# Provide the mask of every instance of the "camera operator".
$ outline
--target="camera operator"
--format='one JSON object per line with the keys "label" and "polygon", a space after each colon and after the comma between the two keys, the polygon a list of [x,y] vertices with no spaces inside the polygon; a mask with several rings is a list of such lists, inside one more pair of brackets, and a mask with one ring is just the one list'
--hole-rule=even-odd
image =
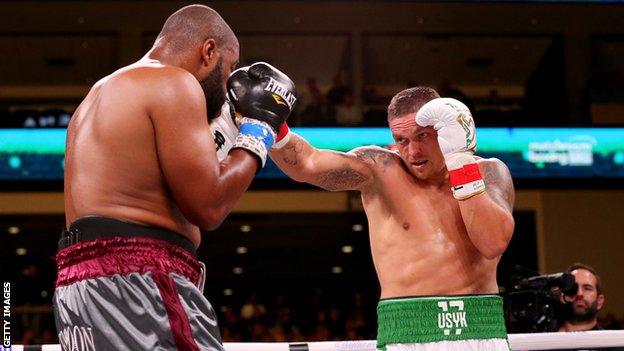
{"label": "camera operator", "polygon": [[[567,271],[573,275],[578,286],[578,289],[575,296],[561,300],[564,302],[563,313],[563,322],[558,331],[561,332],[571,332],[595,330],[600,330],[604,329],[597,323],[597,315],[605,301],[605,297],[602,292],[601,280],[593,267],[582,263],[575,263],[569,267]],[[624,351],[623,347],[615,347],[613,348],[582,348],[583,351],[601,350],[620,351]]]}
{"label": "camera operator", "polygon": [[563,323],[559,329],[560,332],[599,330],[604,329],[597,324],[597,315],[604,303],[605,297],[602,293],[601,281],[594,268],[581,263],[576,263],[568,268],[567,272],[571,273],[575,278],[578,288],[577,292],[571,301],[566,301],[564,307]]}

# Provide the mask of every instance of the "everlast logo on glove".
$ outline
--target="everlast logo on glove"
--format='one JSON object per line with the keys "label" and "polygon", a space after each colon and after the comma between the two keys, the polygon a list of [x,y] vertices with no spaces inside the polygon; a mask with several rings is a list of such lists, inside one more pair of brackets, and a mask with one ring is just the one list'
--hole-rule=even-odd
{"label": "everlast logo on glove", "polygon": [[271,76],[269,82],[264,89],[273,93],[273,97],[277,104],[283,104],[288,106],[291,111],[297,99],[285,86],[273,78]]}
{"label": "everlast logo on glove", "polygon": [[243,117],[239,124],[239,132],[234,143],[233,148],[245,149],[258,157],[260,169],[265,165],[268,152],[275,142],[276,137],[294,107],[296,100],[296,88],[294,82],[286,75],[274,67],[265,62],[258,62],[249,66],[240,68],[232,72],[227,82],[227,88],[228,96],[235,107],[236,113],[240,113]]}

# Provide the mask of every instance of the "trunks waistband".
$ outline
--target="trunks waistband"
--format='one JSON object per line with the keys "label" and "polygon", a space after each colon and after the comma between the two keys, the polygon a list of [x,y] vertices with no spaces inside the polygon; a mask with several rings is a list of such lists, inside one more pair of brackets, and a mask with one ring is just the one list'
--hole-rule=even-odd
{"label": "trunks waistband", "polygon": [[[78,241],[70,246],[60,249],[56,256],[58,273],[56,287],[69,285],[82,280],[118,274],[123,275],[134,273],[142,274],[152,271],[158,271],[168,273],[175,273],[184,277],[196,285],[202,272],[200,264],[191,251],[164,238],[144,236],[143,234],[153,230],[161,235],[167,232],[169,237],[179,234],[156,228],[145,227],[108,218],[96,217],[88,217],[88,221],[79,220],[73,223],[70,230],[79,230]],[[132,230],[127,232],[120,232],[121,228]],[[132,228],[143,228],[138,232]],[[112,231],[105,232],[108,227]],[[188,239],[181,237],[185,240],[192,244]]]}
{"label": "trunks waistband", "polygon": [[504,320],[502,297],[495,295],[459,295],[452,296],[402,298],[381,300],[377,306],[378,322],[378,328],[377,345],[378,349],[384,350],[387,344],[404,343],[423,343],[477,339],[507,338]]}
{"label": "trunks waistband", "polygon": [[156,227],[151,227],[107,217],[95,216],[89,216],[80,218],[71,223],[69,230],[63,230],[58,246],[59,251],[72,245],[80,242],[89,241],[101,238],[121,237],[130,238],[141,237],[162,240],[174,245],[181,247],[193,255],[197,254],[196,253],[194,244],[186,237],[176,232]]}

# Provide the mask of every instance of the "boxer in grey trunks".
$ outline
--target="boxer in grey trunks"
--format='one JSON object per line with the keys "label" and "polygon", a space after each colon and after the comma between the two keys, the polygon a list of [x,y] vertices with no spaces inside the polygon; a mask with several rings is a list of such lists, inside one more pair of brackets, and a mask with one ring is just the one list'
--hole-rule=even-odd
{"label": "boxer in grey trunks", "polygon": [[[70,350],[223,350],[213,309],[196,285],[200,285],[201,267],[194,254],[201,241],[200,228],[209,231],[219,226],[263,166],[280,128],[290,113],[295,99],[293,81],[272,66],[261,63],[233,72],[240,56],[237,37],[217,12],[203,5],[191,5],[178,10],[167,19],[153,46],[143,58],[97,81],[75,112],[67,129],[64,188],[66,225],[69,230],[63,234],[57,256],[58,279],[54,298],[56,323],[62,348]],[[233,80],[232,91],[255,102],[243,105],[230,144],[231,150],[217,155],[211,124],[219,128],[232,128],[232,118],[218,121],[226,99],[226,86]]]}
{"label": "boxer in grey trunks", "polygon": [[60,344],[64,350],[222,350],[221,341],[214,310],[197,285],[203,285],[204,272],[200,263],[195,257],[195,249],[192,242],[179,234],[169,231],[102,217],[84,217],[71,224],[70,230],[64,233],[59,243],[57,288],[54,297],[55,315]]}

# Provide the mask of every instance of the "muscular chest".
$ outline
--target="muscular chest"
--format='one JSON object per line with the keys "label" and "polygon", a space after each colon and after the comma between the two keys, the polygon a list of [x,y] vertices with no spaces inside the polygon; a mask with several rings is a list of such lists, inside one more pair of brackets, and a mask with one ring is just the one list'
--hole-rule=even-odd
{"label": "muscular chest", "polygon": [[[364,204],[368,214],[372,213],[373,221],[378,222],[382,226],[392,230],[384,230],[382,235],[395,236],[407,236],[424,240],[462,240],[461,235],[465,230],[458,203],[453,197],[450,189],[444,186],[438,188],[420,184],[409,175],[397,171],[383,178],[379,191],[363,196]],[[375,226],[375,222],[370,225]]]}

